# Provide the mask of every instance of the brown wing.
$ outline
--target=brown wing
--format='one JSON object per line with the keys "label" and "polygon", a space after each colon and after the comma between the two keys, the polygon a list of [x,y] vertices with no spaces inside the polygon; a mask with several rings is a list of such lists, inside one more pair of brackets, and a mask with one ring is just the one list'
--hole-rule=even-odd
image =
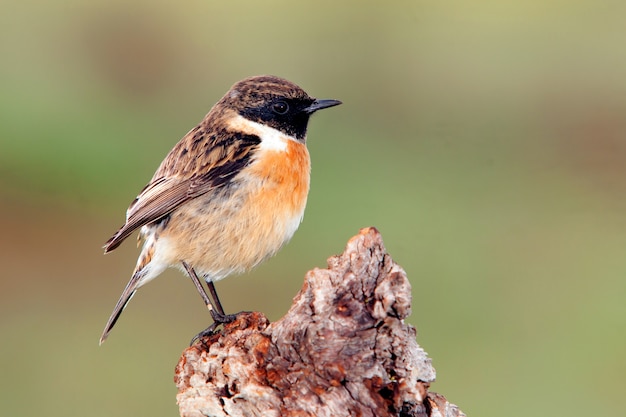
{"label": "brown wing", "polygon": [[126,223],[104,245],[105,253],[114,250],[131,234],[138,228],[161,219],[189,200],[221,187],[227,186],[250,161],[251,157],[261,140],[258,136],[220,130],[216,136],[208,133],[216,131],[200,125],[188,133],[170,152],[160,166],[152,180],[142,191],[128,209]]}

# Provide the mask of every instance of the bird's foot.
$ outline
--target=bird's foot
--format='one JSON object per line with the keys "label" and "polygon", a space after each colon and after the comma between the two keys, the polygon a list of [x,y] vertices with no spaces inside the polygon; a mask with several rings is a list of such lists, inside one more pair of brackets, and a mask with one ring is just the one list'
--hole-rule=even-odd
{"label": "bird's foot", "polygon": [[216,334],[216,330],[221,324],[225,324],[233,322],[237,318],[238,314],[222,314],[214,310],[211,310],[211,315],[214,321],[211,325],[193,337],[190,343],[190,346],[194,344],[197,341],[205,337],[208,337]]}
{"label": "bird's foot", "polygon": [[231,323],[232,322],[236,319],[238,314],[224,314],[219,312],[214,309],[213,308],[210,312],[210,313],[215,325]]}

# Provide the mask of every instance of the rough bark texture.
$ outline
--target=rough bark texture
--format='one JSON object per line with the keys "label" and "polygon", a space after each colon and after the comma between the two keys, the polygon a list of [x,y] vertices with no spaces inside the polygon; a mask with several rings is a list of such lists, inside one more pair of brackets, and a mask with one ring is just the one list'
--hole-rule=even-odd
{"label": "rough bark texture", "polygon": [[219,333],[203,338],[184,351],[176,369],[177,399],[182,417],[219,416],[287,416],[292,417],[383,416],[465,416],[462,412],[442,396],[428,391],[429,385],[435,378],[435,371],[428,356],[415,340],[416,330],[403,322],[411,310],[411,288],[405,273],[386,252],[379,231],[367,227],[349,241],[343,254],[328,259],[328,269],[316,269],[307,273],[303,287],[295,298],[292,307],[282,319],[272,324],[260,313],[242,313]]}

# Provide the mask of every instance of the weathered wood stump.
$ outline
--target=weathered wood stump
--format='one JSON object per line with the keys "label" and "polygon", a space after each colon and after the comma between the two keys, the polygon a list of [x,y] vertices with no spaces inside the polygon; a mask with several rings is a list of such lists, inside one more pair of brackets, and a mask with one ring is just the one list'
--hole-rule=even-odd
{"label": "weathered wood stump", "polygon": [[343,254],[328,259],[328,269],[315,269],[306,275],[304,284],[286,315],[271,325],[262,313],[242,313],[219,333],[203,338],[184,351],[176,369],[177,399],[182,417],[219,416],[287,416],[291,417],[384,416],[464,416],[462,412],[442,396],[427,390],[435,378],[435,371],[425,351],[417,344],[415,328],[403,322],[411,310],[411,288],[405,273],[386,252],[379,231],[367,227],[349,241]]}

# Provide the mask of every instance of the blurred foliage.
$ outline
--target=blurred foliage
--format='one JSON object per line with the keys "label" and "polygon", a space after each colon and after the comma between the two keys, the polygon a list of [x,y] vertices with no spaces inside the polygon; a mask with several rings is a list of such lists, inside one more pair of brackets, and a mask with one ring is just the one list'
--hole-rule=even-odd
{"label": "blurred foliage", "polygon": [[1,224],[0,343],[0,415],[96,416],[177,415],[172,369],[189,339],[210,321],[193,287],[175,270],[140,291],[105,345],[98,349],[98,336],[133,267],[138,252],[131,242],[104,258],[99,247],[122,222],[125,208],[148,180],[165,154],[233,83],[246,76],[268,73],[289,78],[317,97],[342,99],[345,105],[314,116],[308,138],[313,161],[312,186],[305,221],[291,243],[278,256],[249,274],[217,284],[228,310],[262,310],[274,321],[285,312],[309,268],[325,265],[325,257],[341,251],[346,240],[364,226],[378,226],[393,257],[406,269],[413,284],[414,303],[412,320],[439,373],[433,386],[470,415],[613,415],[626,408],[622,393],[626,359],[626,258],[626,77],[626,3],[619,1],[524,1],[370,2],[204,1],[158,2],[9,0],[0,5],[0,220]]}

